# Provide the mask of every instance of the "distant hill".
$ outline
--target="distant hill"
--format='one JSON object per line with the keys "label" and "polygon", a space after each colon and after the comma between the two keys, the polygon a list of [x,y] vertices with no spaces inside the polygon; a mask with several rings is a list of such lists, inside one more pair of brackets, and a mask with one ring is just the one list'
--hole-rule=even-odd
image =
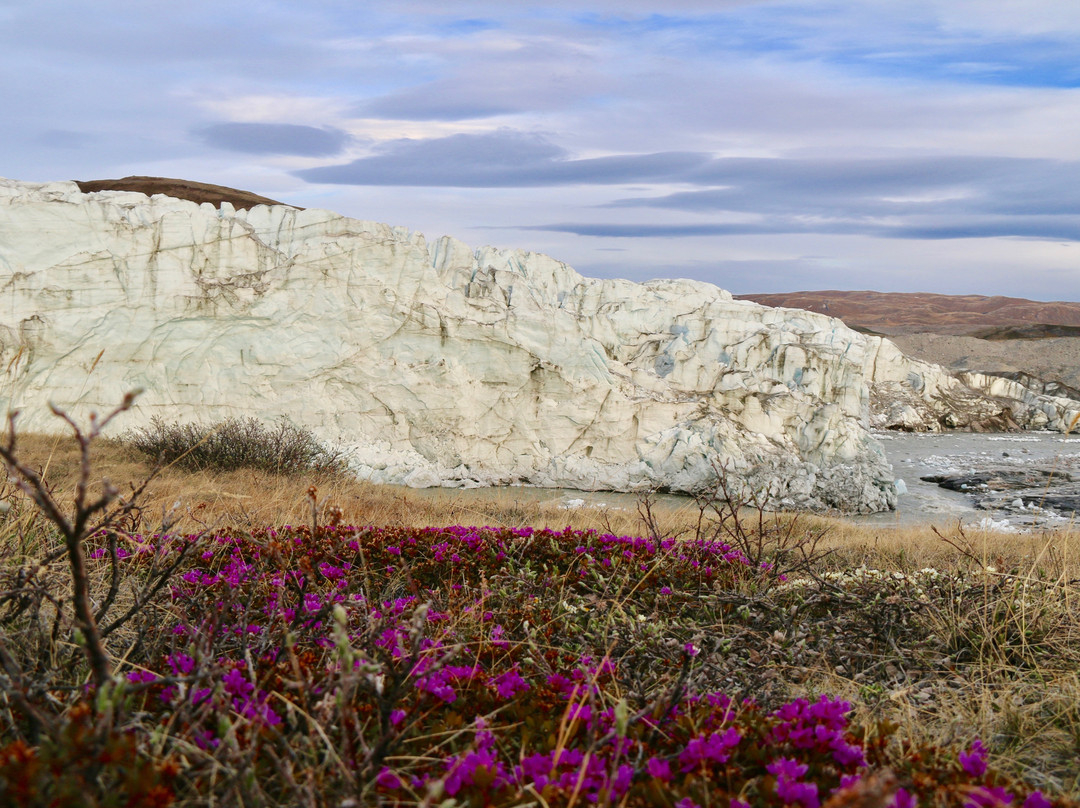
{"label": "distant hill", "polygon": [[217,185],[179,179],[143,176],[130,176],[125,178],[84,181],[75,181],[83,193],[102,191],[129,191],[143,193],[149,196],[161,194],[198,203],[208,202],[217,206],[222,202],[229,202],[236,209],[248,209],[257,205],[280,205],[287,204],[249,192]]}
{"label": "distant hill", "polygon": [[[1068,327],[1080,327],[1080,302],[1043,302],[1005,296],[947,295],[924,293],[886,293],[870,291],[843,291],[827,290],[768,294],[740,295],[736,297],[771,306],[805,309],[840,318],[851,328],[885,334],[900,334],[926,332],[994,338],[1034,338],[1068,335]],[[1021,329],[1018,333],[1003,333],[1002,329]]]}

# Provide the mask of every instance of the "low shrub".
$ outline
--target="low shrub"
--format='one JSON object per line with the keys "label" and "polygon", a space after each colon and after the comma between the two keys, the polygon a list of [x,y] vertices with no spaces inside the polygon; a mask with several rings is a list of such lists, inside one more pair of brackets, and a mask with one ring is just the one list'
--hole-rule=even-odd
{"label": "low shrub", "polygon": [[155,459],[194,470],[228,471],[247,468],[282,474],[319,473],[341,473],[348,469],[348,461],[345,452],[325,446],[311,431],[282,418],[271,428],[255,418],[228,418],[213,424],[185,423],[166,423],[163,419],[155,417],[148,426],[131,430],[121,437],[121,442]]}
{"label": "low shrub", "polygon": [[[795,698],[727,692],[713,634],[735,636],[752,622],[763,570],[723,543],[663,540],[589,532],[464,527],[397,529],[327,525],[179,536],[147,535],[114,552],[107,536],[88,539],[90,574],[117,566],[129,581],[184,553],[169,591],[146,609],[157,617],[140,625],[136,644],[105,689],[50,687],[56,705],[36,700],[41,715],[68,704],[69,715],[126,715],[126,728],[92,741],[95,765],[117,761],[100,770],[130,804],[171,804],[278,805],[661,806],[665,808],[848,805],[1041,808],[1070,806],[994,769],[977,738],[946,749],[900,742],[890,722],[854,724],[849,703],[827,696]],[[9,744],[0,756],[0,788],[56,792],[44,774],[61,749],[82,749],[87,742],[44,740],[31,752],[24,724],[2,727]],[[63,737],[71,720],[58,718],[52,735]],[[11,656],[11,669],[26,669],[31,659]]]}

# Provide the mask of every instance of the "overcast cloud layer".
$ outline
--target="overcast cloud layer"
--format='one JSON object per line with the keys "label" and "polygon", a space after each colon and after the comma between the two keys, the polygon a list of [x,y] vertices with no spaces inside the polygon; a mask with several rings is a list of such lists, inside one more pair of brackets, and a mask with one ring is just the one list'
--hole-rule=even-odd
{"label": "overcast cloud layer", "polygon": [[555,0],[543,3],[318,0],[152,3],[130,0],[0,0],[1,175],[31,181],[161,175],[229,185],[279,199],[465,240],[547,252],[588,274],[634,278],[678,276],[709,280],[737,293],[833,288],[1015,295],[1080,301],[1080,5],[1053,0],[879,0],[873,3],[749,0]]}

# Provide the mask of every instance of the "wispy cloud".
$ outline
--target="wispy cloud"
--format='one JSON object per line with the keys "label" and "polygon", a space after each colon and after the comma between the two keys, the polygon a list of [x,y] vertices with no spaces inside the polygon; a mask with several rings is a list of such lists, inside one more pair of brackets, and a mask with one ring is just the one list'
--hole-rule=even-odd
{"label": "wispy cloud", "polygon": [[311,182],[371,185],[495,188],[594,184],[607,185],[669,180],[701,166],[708,161],[707,155],[679,152],[569,159],[565,150],[541,136],[511,131],[499,131],[490,134],[476,135],[461,134],[443,138],[395,141],[378,147],[376,155],[359,159],[348,164],[297,171],[297,175]]}
{"label": "wispy cloud", "polygon": [[1042,159],[971,157],[921,157],[861,160],[815,159],[722,159],[709,162],[689,177],[692,182],[723,187],[648,197],[625,198],[611,202],[610,207],[649,207],[698,212],[733,211],[835,218],[936,215],[1080,215],[1080,162]]}
{"label": "wispy cloud", "polygon": [[1019,220],[1005,217],[985,219],[961,218],[940,218],[892,223],[879,223],[871,221],[809,220],[790,217],[771,217],[762,222],[641,224],[600,223],[594,224],[564,223],[522,226],[515,229],[552,231],[592,237],[638,239],[791,234],[852,235],[891,238],[928,240],[1016,237],[1060,241],[1080,241],[1080,225],[1074,217],[1039,216]]}

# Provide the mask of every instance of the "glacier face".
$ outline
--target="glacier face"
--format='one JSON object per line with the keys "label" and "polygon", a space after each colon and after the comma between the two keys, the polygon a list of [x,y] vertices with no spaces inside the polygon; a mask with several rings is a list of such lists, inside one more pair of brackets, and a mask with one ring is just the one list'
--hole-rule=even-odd
{"label": "glacier face", "polygon": [[[636,283],[585,278],[561,262],[530,252],[470,248],[447,236],[429,244],[419,233],[320,211],[261,205],[247,211],[126,192],[80,193],[74,183],[30,184],[0,179],[0,366],[6,370],[0,400],[23,411],[21,429],[56,430],[62,426],[47,413],[47,400],[76,413],[109,410],[127,389],[145,388],[128,426],[151,419],[210,421],[232,415],[283,416],[353,450],[357,472],[377,482],[464,486],[512,483],[625,491],[648,485],[689,492],[709,482],[718,464],[783,506],[869,511],[894,507],[896,492],[882,448],[869,432],[871,393],[881,390],[917,417],[932,420],[962,384],[935,366],[908,360],[887,341],[858,334],[824,315],[758,306],[708,284],[676,280]],[[1019,405],[1058,421],[1069,417],[1061,405],[1035,399]]]}

